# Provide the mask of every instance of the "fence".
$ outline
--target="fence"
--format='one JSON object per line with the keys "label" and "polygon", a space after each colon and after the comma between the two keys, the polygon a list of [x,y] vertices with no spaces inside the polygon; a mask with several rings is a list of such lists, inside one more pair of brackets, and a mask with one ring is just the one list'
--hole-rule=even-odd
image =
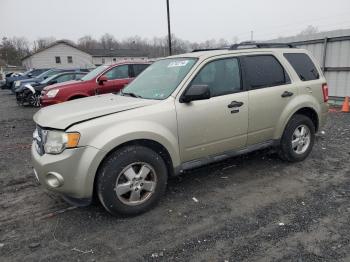
{"label": "fence", "polygon": [[350,35],[346,36],[332,37],[326,37],[322,39],[318,39],[299,41],[292,41],[291,43],[300,48],[306,49],[311,52],[314,56],[319,62],[323,70],[329,86],[329,90],[331,98],[335,100],[341,99],[346,96],[350,96]]}

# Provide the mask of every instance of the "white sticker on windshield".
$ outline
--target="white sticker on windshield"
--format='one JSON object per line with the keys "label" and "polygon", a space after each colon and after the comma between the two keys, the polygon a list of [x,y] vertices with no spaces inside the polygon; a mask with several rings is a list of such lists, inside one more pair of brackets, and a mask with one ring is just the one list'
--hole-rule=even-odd
{"label": "white sticker on windshield", "polygon": [[189,61],[188,60],[185,60],[181,61],[174,61],[169,64],[168,67],[179,67],[186,66]]}

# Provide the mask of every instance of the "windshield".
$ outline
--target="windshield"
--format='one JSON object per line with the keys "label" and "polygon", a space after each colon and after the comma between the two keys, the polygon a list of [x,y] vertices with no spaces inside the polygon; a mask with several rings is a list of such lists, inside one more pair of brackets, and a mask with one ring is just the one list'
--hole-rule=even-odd
{"label": "windshield", "polygon": [[90,72],[83,77],[82,76],[81,81],[86,81],[91,80],[93,79],[101,73],[110,66],[102,65],[101,65]]}
{"label": "windshield", "polygon": [[47,78],[44,80],[39,83],[41,84],[45,84],[49,82],[53,79],[57,77],[57,74],[56,74],[52,76]]}
{"label": "windshield", "polygon": [[147,99],[154,99],[161,100],[165,99],[170,96],[187,74],[190,70],[197,60],[196,58],[170,58],[157,61],[151,65],[146,69],[133,81],[123,90],[121,94],[132,93],[134,97],[139,97]]}
{"label": "windshield", "polygon": [[54,73],[56,73],[56,71],[54,70],[50,70],[46,71],[37,76],[37,78],[42,78],[50,76]]}

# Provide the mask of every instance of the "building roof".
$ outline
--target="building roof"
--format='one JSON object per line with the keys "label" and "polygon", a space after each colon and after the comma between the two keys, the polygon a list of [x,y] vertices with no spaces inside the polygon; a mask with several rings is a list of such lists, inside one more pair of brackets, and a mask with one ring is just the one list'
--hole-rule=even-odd
{"label": "building roof", "polygon": [[41,49],[37,50],[37,51],[26,56],[21,59],[22,60],[23,60],[31,56],[41,52],[54,46],[60,44],[65,44],[81,51],[86,53],[86,51],[78,47],[71,42],[67,40],[58,40],[60,41],[56,41],[49,45]]}
{"label": "building roof", "polygon": [[136,49],[109,49],[111,50],[105,49],[91,49],[85,51],[94,57],[147,57],[148,55],[146,53]]}
{"label": "building roof", "polygon": [[328,38],[339,37],[346,36],[350,36],[350,29],[337,29],[339,30],[326,31],[312,34],[304,35],[299,35],[288,37],[282,37],[275,39],[270,40],[265,42],[271,42],[288,43],[299,42],[311,40],[323,39],[327,37]]}
{"label": "building roof", "polygon": [[52,47],[59,44],[64,44],[72,47],[88,54],[89,54],[94,57],[146,57],[149,55],[139,50],[133,49],[109,49],[111,50],[105,49],[95,49],[85,50],[75,45],[71,42],[67,40],[60,40],[54,42],[46,47],[41,49],[22,58],[21,60],[23,60],[33,55],[43,51]]}

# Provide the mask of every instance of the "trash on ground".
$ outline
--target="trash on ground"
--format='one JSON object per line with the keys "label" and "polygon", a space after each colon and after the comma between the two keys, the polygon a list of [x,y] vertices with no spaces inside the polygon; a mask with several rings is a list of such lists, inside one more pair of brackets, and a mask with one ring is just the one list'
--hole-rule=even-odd
{"label": "trash on ground", "polygon": [[192,198],[194,202],[198,203],[199,202],[197,198],[194,197]]}
{"label": "trash on ground", "polygon": [[282,222],[278,223],[279,226],[282,226],[286,225]]}
{"label": "trash on ground", "polygon": [[40,243],[38,242],[34,242],[29,244],[29,248],[36,248],[40,246]]}

